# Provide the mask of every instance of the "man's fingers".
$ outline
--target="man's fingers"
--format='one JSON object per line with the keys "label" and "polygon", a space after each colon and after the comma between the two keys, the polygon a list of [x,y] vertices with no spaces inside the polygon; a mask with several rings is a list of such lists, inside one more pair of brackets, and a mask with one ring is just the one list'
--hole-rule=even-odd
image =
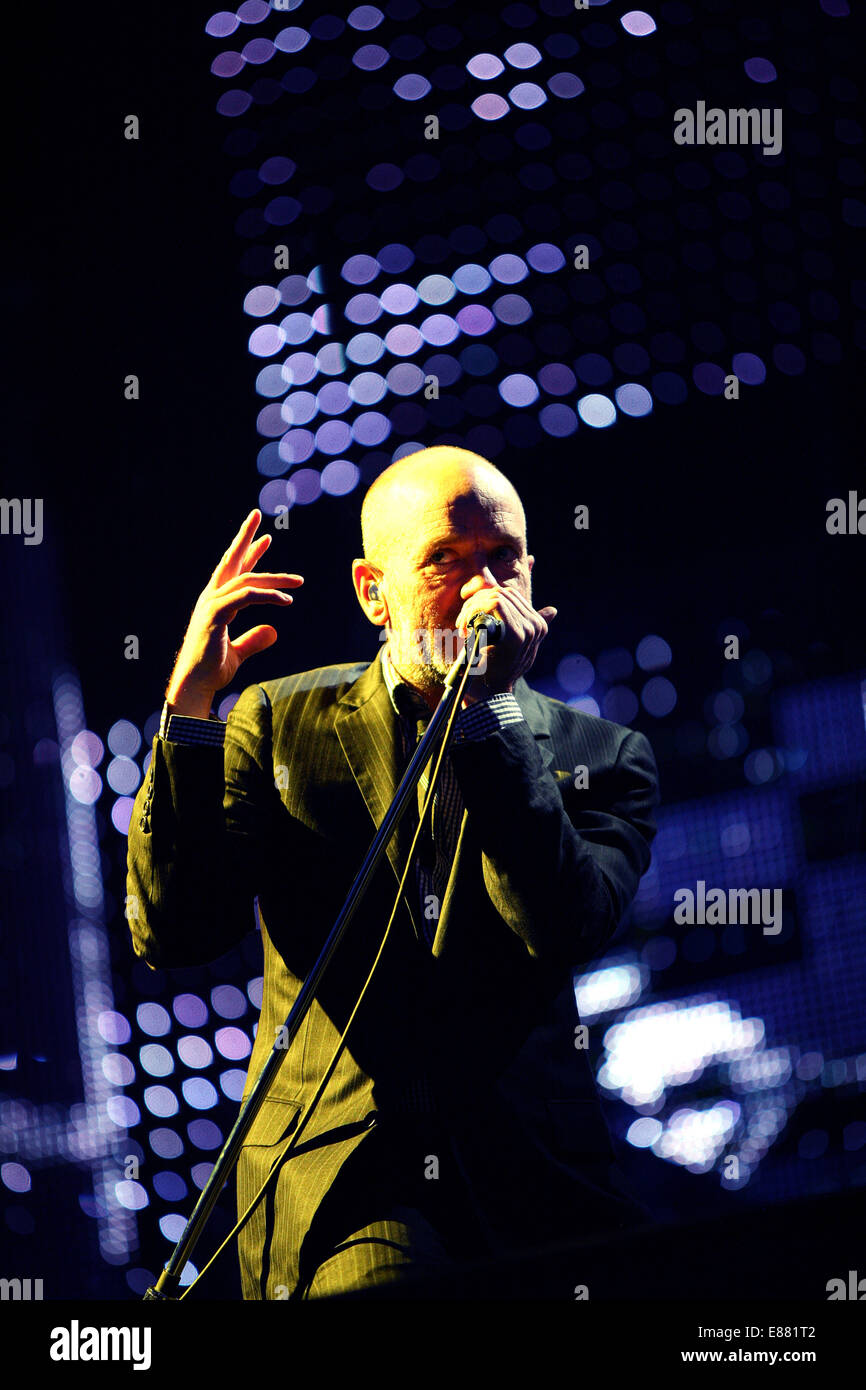
{"label": "man's fingers", "polygon": [[241,557],[249,546],[262,519],[262,514],[258,509],[254,509],[245,520],[218,564],[215,568],[213,576],[214,583],[218,586],[237,573]]}
{"label": "man's fingers", "polygon": [[232,649],[240,662],[247,660],[251,656],[263,651],[273,645],[279,639],[276,629],[269,625],[258,625],[231,642]]}
{"label": "man's fingers", "polygon": [[285,587],[296,588],[301,586],[304,582],[303,576],[295,573],[281,572],[243,572],[229,579],[219,587],[218,597],[228,596],[240,587],[247,586],[253,581],[255,585],[269,588],[274,587]]}
{"label": "man's fingers", "polygon": [[276,589],[261,588],[247,585],[230,593],[222,595],[214,611],[214,621],[229,624],[240,609],[255,603],[273,603],[288,606],[293,602],[292,596]]}
{"label": "man's fingers", "polygon": [[241,560],[241,570],[246,571],[251,570],[268,549],[272,540],[271,534],[267,533],[248,546]]}

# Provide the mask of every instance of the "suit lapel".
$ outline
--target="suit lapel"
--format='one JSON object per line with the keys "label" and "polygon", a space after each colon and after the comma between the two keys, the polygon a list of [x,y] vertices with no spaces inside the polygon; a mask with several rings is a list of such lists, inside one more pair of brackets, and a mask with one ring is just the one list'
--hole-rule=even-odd
{"label": "suit lapel", "polygon": [[[351,772],[363,796],[375,827],[379,828],[394,797],[401,774],[395,714],[378,656],[340,699],[335,722],[335,729]],[[387,845],[387,856],[398,883],[402,874],[411,841],[411,821],[405,812]],[[415,901],[415,877],[410,873],[404,897],[417,938],[423,940],[419,906]]]}
{"label": "suit lapel", "polygon": [[[396,720],[378,655],[340,699],[334,727],[350,769],[362,794],[376,828],[380,827],[395,793],[401,772],[396,741]],[[471,869],[478,866],[480,847],[464,810],[449,880],[440,910],[439,920],[432,950],[436,957],[443,953],[456,902],[459,915],[472,899]],[[552,757],[548,712],[544,703],[522,678],[515,685],[515,695],[535,740],[545,769],[551,767]],[[411,843],[411,819],[405,813],[387,846],[387,856],[398,883]],[[424,939],[419,905],[416,901],[414,875],[410,874],[404,897],[418,940]]]}

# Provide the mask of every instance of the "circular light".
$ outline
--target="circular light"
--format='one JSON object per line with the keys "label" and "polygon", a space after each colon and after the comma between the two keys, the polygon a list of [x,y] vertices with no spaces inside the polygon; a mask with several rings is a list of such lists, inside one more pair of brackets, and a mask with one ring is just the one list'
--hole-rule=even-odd
{"label": "circular light", "polygon": [[585,424],[595,428],[606,428],[613,424],[616,418],[616,409],[612,401],[607,397],[600,394],[592,393],[579,399],[577,405],[578,414]]}
{"label": "circular light", "polygon": [[648,13],[640,10],[628,11],[621,17],[620,22],[623,28],[631,35],[641,37],[646,36],[656,31],[656,23]]}
{"label": "circular light", "polygon": [[661,637],[654,635],[649,635],[640,641],[636,650],[637,663],[642,670],[649,671],[659,670],[671,664],[672,652],[668,643]]}
{"label": "circular light", "polygon": [[152,1086],[146,1088],[144,1094],[145,1104],[150,1113],[160,1118],[167,1118],[177,1113],[179,1109],[179,1104],[173,1092],[164,1086]]}
{"label": "circular light", "polygon": [[631,417],[643,417],[650,413],[653,408],[652,396],[646,388],[637,383],[630,382],[616,388],[614,395],[617,407],[625,415]]}
{"label": "circular light", "polygon": [[572,99],[584,92],[585,86],[582,80],[574,74],[569,72],[560,72],[553,75],[548,81],[548,87],[553,94],[561,99]]}
{"label": "circular light", "polygon": [[732,361],[732,369],[738,379],[749,385],[761,384],[766,378],[766,368],[761,358],[754,354],[743,352],[734,355]]}
{"label": "circular light", "polygon": [[744,61],[744,69],[748,77],[755,82],[761,84],[771,83],[777,79],[777,71],[772,62],[767,59],[759,57],[754,57]]}
{"label": "circular light", "polygon": [[173,999],[173,1011],[176,1019],[183,1026],[189,1028],[195,1028],[203,1026],[206,1022],[208,1017],[208,1010],[203,1000],[197,995],[190,993],[182,993]]}
{"label": "circular light", "polygon": [[320,476],[321,491],[329,495],[338,496],[346,495],[354,489],[360,480],[360,471],[354,463],[344,459],[330,461],[323,469]]}
{"label": "circular light", "polygon": [[115,1086],[123,1086],[131,1084],[135,1078],[135,1069],[130,1059],[120,1053],[109,1053],[102,1058],[102,1071],[108,1081]]}
{"label": "circular light", "polygon": [[389,420],[382,414],[378,412],[365,412],[357,417],[352,426],[352,436],[356,442],[366,447],[374,447],[383,442],[390,435],[391,427]]}
{"label": "circular light", "polygon": [[212,1083],[201,1077],[191,1077],[182,1082],[182,1092],[185,1100],[193,1109],[201,1110],[212,1108],[219,1099],[219,1095]]}
{"label": "circular light", "polygon": [[577,416],[572,408],[564,404],[557,403],[545,406],[539,413],[539,422],[545,433],[557,438],[563,438],[573,434],[578,427],[578,421]]}
{"label": "circular light", "polygon": [[505,59],[511,66],[521,69],[532,67],[541,61],[541,55],[537,48],[528,43],[516,43],[505,50]]}
{"label": "circular light", "polygon": [[573,654],[564,658],[557,667],[556,678],[561,687],[570,694],[583,694],[591,688],[595,679],[594,667],[587,657],[581,654]]}
{"label": "circular light", "polygon": [[[297,311],[286,315],[281,321],[278,331],[281,336],[280,342],[258,355],[270,355],[278,351],[283,344],[296,345],[309,340],[317,329],[313,317],[301,311]],[[256,330],[257,333],[264,330]]]}
{"label": "circular light", "polygon": [[178,1202],[183,1200],[187,1193],[187,1185],[177,1173],[162,1171],[153,1176],[153,1187],[158,1196],[168,1202]]}
{"label": "circular light", "polygon": [[363,372],[353,378],[348,387],[348,392],[351,402],[362,405],[372,405],[377,403],[385,396],[387,388],[385,380],[380,374],[372,372]]}
{"label": "circular light", "polygon": [[246,314],[257,317],[265,317],[274,312],[280,302],[280,292],[275,288],[268,285],[260,285],[250,290],[245,297],[243,307]]}
{"label": "circular light", "polygon": [[503,379],[499,385],[499,394],[506,403],[515,407],[526,407],[532,405],[539,397],[538,387],[532,377],[522,374],[512,374]]}
{"label": "circular light", "polygon": [[351,443],[352,435],[351,429],[345,421],[337,420],[332,420],[323,424],[316,430],[315,439],[316,449],[326,454],[334,455],[346,452]]}
{"label": "circular light", "polygon": [[480,80],[490,80],[500,75],[504,70],[504,64],[496,55],[489,53],[483,53],[474,56],[466,65],[467,71],[473,76]]}
{"label": "circular light", "polygon": [[[261,357],[271,356],[280,350],[287,339],[286,333],[283,327],[272,324],[257,327],[250,336],[248,342],[248,349],[253,355]],[[292,317],[305,319],[309,328],[305,336],[309,337],[312,331],[310,324],[309,317],[304,315],[298,315]],[[303,341],[303,337],[294,337],[288,341]]]}
{"label": "circular light", "polygon": [[241,1060],[249,1056],[251,1049],[250,1039],[242,1029],[235,1027],[225,1027],[217,1030],[215,1036],[216,1046],[221,1055],[228,1060],[235,1061]]}
{"label": "circular light", "polygon": [[140,1182],[130,1180],[123,1180],[115,1184],[114,1191],[119,1204],[129,1210],[141,1210],[148,1205],[149,1199],[146,1191]]}
{"label": "circular light", "polygon": [[169,1075],[174,1069],[174,1061],[168,1049],[161,1045],[153,1043],[142,1046],[139,1052],[140,1062],[145,1071],[154,1076],[161,1077]]}
{"label": "circular light", "polygon": [[418,328],[410,324],[397,324],[386,333],[384,341],[388,351],[397,356],[408,356],[417,352],[422,347],[423,339]]}
{"label": "circular light", "polygon": [[277,397],[285,393],[287,384],[283,376],[282,367],[275,363],[262,368],[256,377],[255,389],[257,394],[267,397]]}
{"label": "circular light", "polygon": [[346,305],[344,312],[346,317],[350,322],[361,325],[365,325],[373,322],[381,316],[382,306],[377,296],[369,293],[361,293],[351,298]]}
{"label": "circular light", "polygon": [[396,365],[388,371],[386,381],[388,390],[397,395],[406,396],[414,394],[424,386],[424,374],[418,366],[408,363],[401,363]]}
{"label": "circular light", "polygon": [[216,1013],[225,1018],[235,1018],[242,1017],[247,1009],[247,998],[241,990],[232,985],[218,985],[211,992],[211,1003]]}
{"label": "circular light", "polygon": [[505,253],[494,258],[490,265],[490,274],[501,283],[512,284],[517,283],[527,277],[528,273],[526,262],[520,257],[509,253]]}
{"label": "circular light", "polygon": [[380,302],[382,307],[386,312],[396,315],[405,315],[412,312],[418,302],[418,294],[412,286],[401,282],[397,282],[387,287],[382,293]]}
{"label": "circular light", "polygon": [[[313,434],[308,430],[296,428],[291,428],[283,436],[278,445],[278,456],[285,464],[292,465],[303,463],[308,460],[314,451],[315,441]],[[277,504],[286,502],[285,493],[268,492],[266,488],[262,490],[269,497],[273,497]],[[277,509],[274,505],[267,508],[269,514],[274,514]],[[282,469],[274,471],[285,471]]]}
{"label": "circular light", "polygon": [[107,736],[108,747],[114,755],[119,756],[134,757],[138,752],[142,742],[141,734],[135,724],[130,721],[122,719],[113,724]]}
{"label": "circular light", "polygon": [[8,1162],[0,1165],[0,1180],[9,1191],[17,1193],[23,1193],[31,1190],[31,1180],[29,1172],[22,1164],[15,1162]]}
{"label": "circular light", "polygon": [[167,1214],[160,1218],[159,1227],[162,1234],[171,1244],[176,1244],[180,1239],[187,1224],[186,1218],[179,1214]]}
{"label": "circular light", "polygon": [[385,350],[385,345],[381,337],[370,333],[361,333],[351,338],[346,348],[346,355],[349,360],[360,365],[368,365],[379,360]]}
{"label": "circular light", "polygon": [[532,315],[531,307],[528,302],[523,296],[515,294],[505,294],[494,301],[492,307],[496,317],[501,323],[516,325],[527,321]]}
{"label": "circular light", "polygon": [[300,469],[293,473],[287,484],[287,491],[292,502],[301,505],[307,505],[317,500],[321,493],[320,473],[311,467],[306,469]]}
{"label": "circular light", "polygon": [[177,1041],[177,1050],[179,1059],[188,1067],[198,1069],[210,1065],[213,1059],[213,1053],[212,1049],[205,1039],[195,1035],[185,1035]]}
{"label": "circular light", "polygon": [[415,101],[427,95],[432,89],[431,84],[427,78],[420,74],[410,73],[402,76],[395,82],[392,89],[397,96],[404,100]]}
{"label": "circular light", "polygon": [[351,257],[343,264],[341,271],[342,277],[352,284],[366,284],[375,279],[379,273],[380,268],[377,260],[371,256],[359,254]]}
{"label": "circular light", "polygon": [[487,289],[492,282],[491,275],[485,267],[475,263],[467,263],[457,269],[453,276],[453,282],[460,292],[468,294],[478,294]]}
{"label": "circular light", "polygon": [[299,387],[307,384],[318,374],[318,367],[316,359],[310,352],[299,352],[289,356],[280,368],[281,374],[287,385]]}
{"label": "circular light", "polygon": [[115,1096],[109,1097],[106,1103],[106,1112],[110,1120],[119,1128],[130,1129],[140,1122],[140,1112],[138,1107],[129,1096]]}
{"label": "circular light", "polygon": [[503,97],[493,93],[486,93],[475,99],[471,104],[472,111],[480,118],[487,121],[492,121],[500,119],[508,113],[510,107]]}
{"label": "circular light", "polygon": [[198,1119],[191,1122],[187,1127],[187,1132],[191,1142],[198,1148],[205,1150],[211,1150],[221,1147],[223,1140],[221,1130],[212,1121]]}
{"label": "circular light", "polygon": [[120,756],[112,759],[106,771],[106,779],[113,790],[122,795],[129,795],[135,792],[141,779],[141,774],[136,763],[130,757]]}
{"label": "circular light", "polygon": [[418,297],[425,303],[432,305],[440,305],[449,301],[455,294],[455,285],[448,277],[438,274],[431,274],[421,280],[417,287]]}
{"label": "circular light", "polygon": [[535,83],[521,83],[510,90],[508,94],[509,98],[518,108],[528,110],[537,108],[547,102],[547,96],[543,89]]}
{"label": "circular light", "polygon": [[183,1142],[176,1132],[168,1128],[158,1128],[150,1132],[149,1141],[152,1150],[160,1157],[166,1159],[174,1159],[180,1156],[184,1150]]}
{"label": "circular light", "polygon": [[676,691],[672,683],[665,677],[652,677],[644,686],[641,692],[641,700],[648,713],[660,718],[670,713],[676,705],[677,699]]}
{"label": "circular light", "polygon": [[153,1002],[146,1002],[139,1005],[136,1013],[136,1017],[139,1028],[145,1033],[151,1036],[162,1036],[168,1033],[171,1027],[171,1020],[167,1010],[157,1003]]}
{"label": "circular light", "polygon": [[246,1072],[241,1068],[233,1068],[221,1073],[219,1078],[220,1088],[227,1097],[236,1102],[241,1101],[246,1080]]}
{"label": "circular light", "polygon": [[108,1043],[116,1046],[125,1044],[131,1037],[131,1025],[123,1014],[113,1011],[103,1011],[97,1017],[97,1028],[102,1038]]}
{"label": "circular light", "polygon": [[455,319],[442,313],[429,316],[423,320],[420,326],[420,332],[425,342],[432,346],[447,346],[459,336],[460,331]]}

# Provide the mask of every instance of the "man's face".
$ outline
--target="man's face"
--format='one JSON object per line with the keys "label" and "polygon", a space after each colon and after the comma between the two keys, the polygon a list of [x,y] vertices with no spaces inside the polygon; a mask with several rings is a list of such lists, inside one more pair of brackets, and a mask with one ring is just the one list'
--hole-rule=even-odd
{"label": "man's face", "polygon": [[486,565],[498,585],[516,588],[530,601],[532,557],[527,555],[524,518],[518,501],[497,481],[463,479],[417,495],[404,510],[395,505],[393,516],[395,541],[383,579],[389,614],[388,636],[390,657],[399,673],[419,690],[438,690],[464,643],[454,632],[455,622],[469,593],[464,590],[475,579],[474,591],[491,585],[482,572]]}

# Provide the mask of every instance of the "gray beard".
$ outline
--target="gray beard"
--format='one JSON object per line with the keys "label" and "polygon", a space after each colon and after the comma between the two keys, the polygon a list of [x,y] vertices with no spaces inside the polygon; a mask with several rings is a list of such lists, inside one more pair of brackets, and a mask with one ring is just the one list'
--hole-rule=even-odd
{"label": "gray beard", "polygon": [[459,651],[459,639],[451,639],[447,633],[443,640],[430,642],[430,633],[422,631],[421,640],[414,633],[405,644],[399,644],[392,632],[388,638],[388,650],[394,667],[408,683],[420,690],[431,693],[441,692],[444,682]]}

